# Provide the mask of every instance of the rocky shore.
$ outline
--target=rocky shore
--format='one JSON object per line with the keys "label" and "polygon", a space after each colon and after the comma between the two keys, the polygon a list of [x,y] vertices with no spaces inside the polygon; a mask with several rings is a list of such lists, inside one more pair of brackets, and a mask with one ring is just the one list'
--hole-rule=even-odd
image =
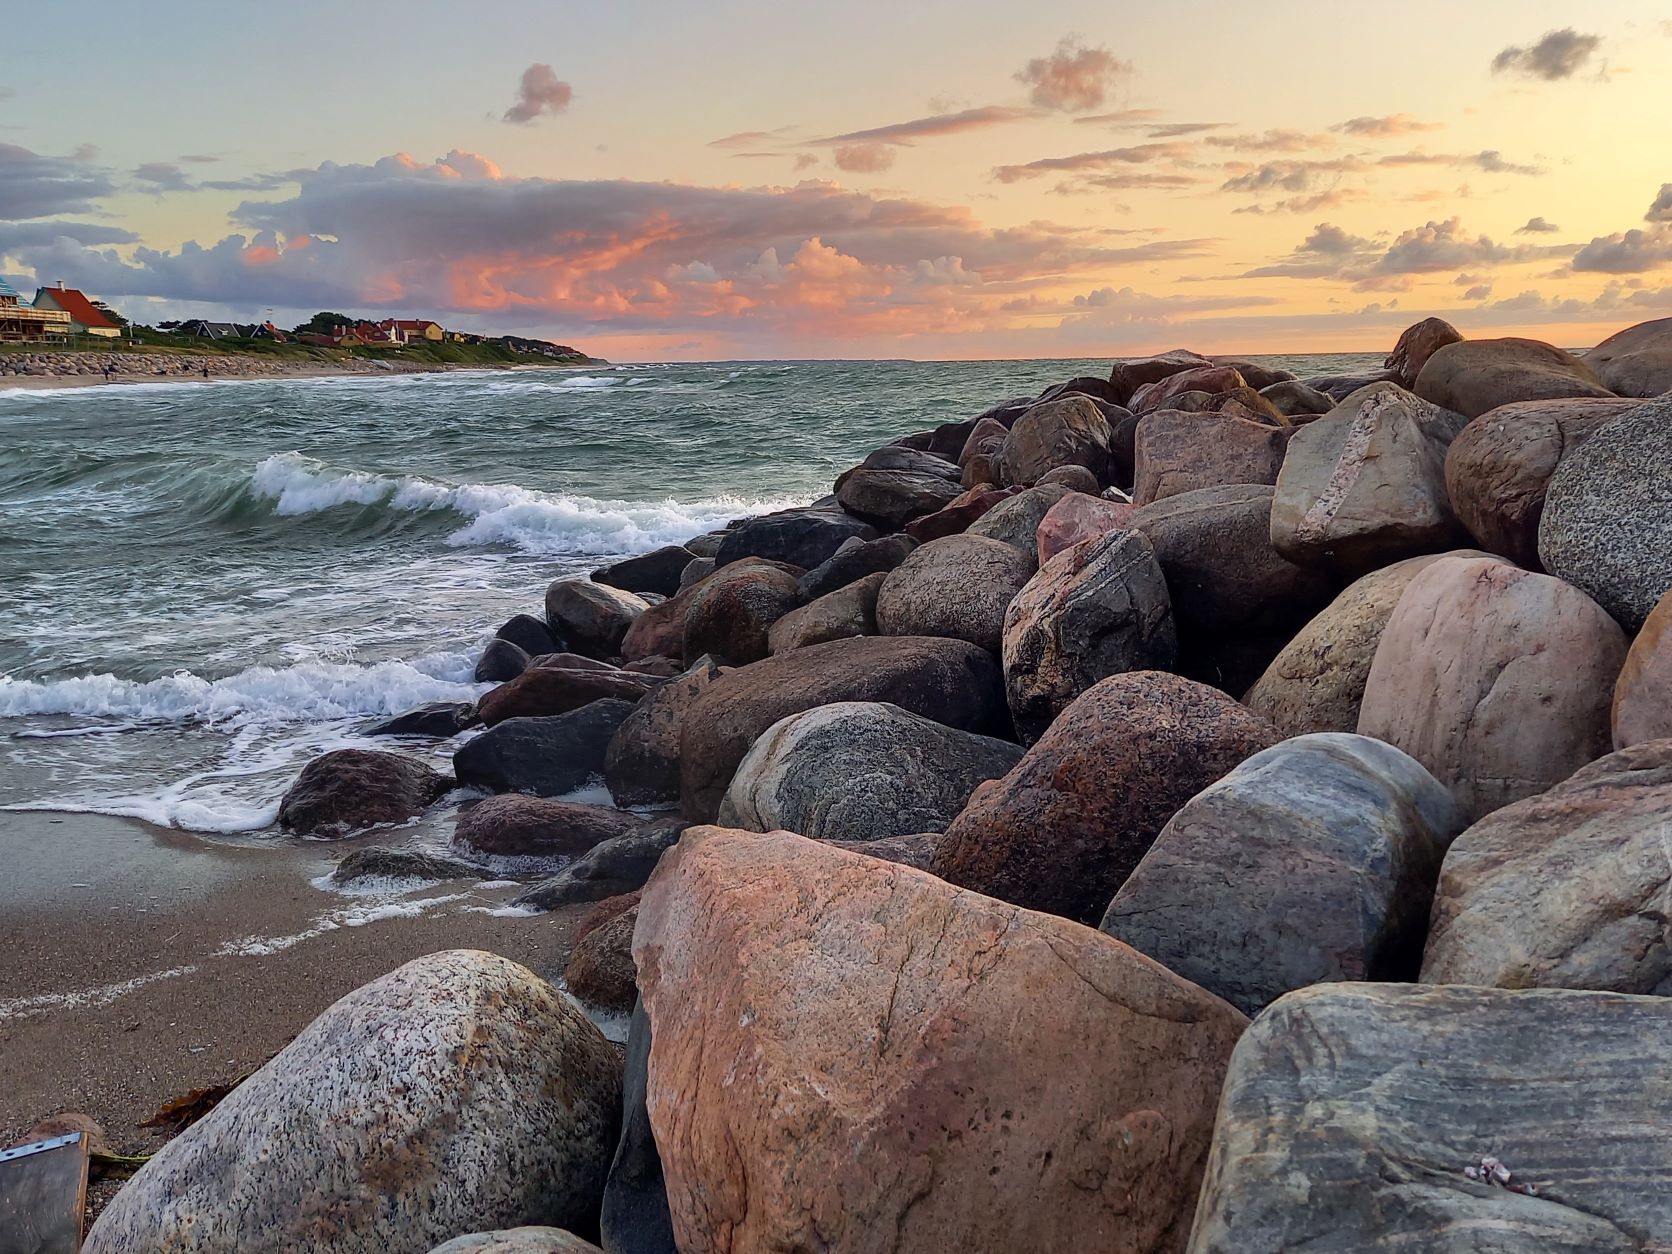
{"label": "rocky shore", "polygon": [[[88,1251],[910,1251],[1655,1250],[1672,1246],[1672,453],[1672,319],[1628,329],[1581,358],[1527,339],[1470,339],[1431,319],[1406,330],[1378,375],[1301,378],[1249,361],[1169,351],[901,437],[838,477],[829,497],[553,584],[482,653],[479,702],[419,709],[374,729],[396,747],[323,753],[304,769],[280,807],[285,828],[321,840],[417,816],[456,784],[481,794],[458,818],[452,853],[464,865],[520,868],[527,909],[597,903],[577,931],[564,982],[582,1000],[633,1015],[625,1059],[544,979],[496,954],[454,949],[410,962],[345,997],[133,1176],[97,1221]],[[455,862],[358,849],[337,874],[456,874]],[[399,748],[401,736],[455,740],[451,777]],[[583,804],[570,794],[601,779],[615,805]]]}
{"label": "rocky shore", "polygon": [[14,386],[23,381],[98,382],[114,382],[150,382],[208,377],[215,378],[273,378],[434,372],[448,367],[425,363],[347,358],[337,361],[296,361],[246,354],[187,354],[83,351],[69,352],[46,351],[0,354],[0,386]]}

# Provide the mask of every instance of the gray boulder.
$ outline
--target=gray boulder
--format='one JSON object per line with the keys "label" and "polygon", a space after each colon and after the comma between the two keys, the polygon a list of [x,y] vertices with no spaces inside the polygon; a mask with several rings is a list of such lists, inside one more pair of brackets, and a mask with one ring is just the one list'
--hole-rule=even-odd
{"label": "gray boulder", "polygon": [[544,1226],[528,1226],[516,1228],[469,1234],[455,1238],[435,1248],[429,1254],[604,1254],[598,1247],[563,1230]]}
{"label": "gray boulder", "polygon": [[454,753],[454,770],[462,784],[498,792],[530,793],[539,796],[558,796],[572,792],[606,771],[606,752],[615,733],[636,707],[631,701],[608,697],[564,714],[507,719],[465,743]]}
{"label": "gray boulder", "polygon": [[1102,409],[1087,396],[1072,393],[1032,406],[1015,421],[995,460],[1003,484],[1031,485],[1050,470],[1069,465],[1084,466],[1102,483],[1109,482],[1112,469],[1112,429]]}
{"label": "gray boulder", "polygon": [[683,721],[690,706],[724,670],[711,655],[698,658],[683,674],[642,698],[618,724],[608,740],[602,763],[602,774],[612,797],[619,806],[667,805],[677,802],[679,795],[679,744]]}
{"label": "gray boulder", "polygon": [[799,590],[806,601],[814,600],[871,574],[894,570],[916,546],[916,541],[904,534],[895,534],[872,540],[861,540],[856,537],[845,541],[828,559],[804,573],[798,581]]}
{"label": "gray boulder", "polygon": [[878,596],[888,574],[877,572],[845,585],[787,613],[773,622],[767,634],[768,652],[775,654],[836,639],[878,634],[876,608]]}
{"label": "gray boulder", "polygon": [[597,901],[630,893],[643,886],[664,851],[676,843],[686,825],[678,819],[660,819],[641,824],[590,848],[553,876],[531,887],[515,900],[516,905],[549,911],[571,903]]}
{"label": "gray boulder", "polygon": [[307,763],[280,802],[277,820],[282,829],[317,838],[338,837],[363,828],[400,822],[413,817],[455,785],[454,780],[414,757],[376,750],[342,749],[325,752]]}
{"label": "gray boulder", "polygon": [[1413,759],[1381,741],[1333,732],[1290,739],[1256,754],[1184,804],[1115,895],[1100,928],[1253,1016],[1285,992],[1319,983],[1344,980],[1411,980],[1420,966],[1435,881],[1447,846],[1466,821],[1447,789]]}
{"label": "gray boulder", "polygon": [[1297,380],[1276,382],[1259,390],[1259,394],[1269,402],[1283,415],[1293,418],[1305,418],[1326,413],[1335,406],[1336,399],[1328,394]]}
{"label": "gray boulder", "polygon": [[594,658],[606,658],[619,654],[622,639],[635,618],[649,608],[649,603],[635,594],[583,579],[565,578],[548,585],[545,597],[546,618],[553,631],[569,642],[572,651]]}
{"label": "gray boulder", "polygon": [[962,493],[959,481],[936,474],[859,466],[842,474],[835,483],[836,495],[843,509],[860,520],[888,530],[897,530],[913,519],[943,508]]}
{"label": "gray boulder", "polygon": [[1663,318],[1635,325],[1612,335],[1587,353],[1582,360],[1595,371],[1603,385],[1620,396],[1645,398],[1660,396],[1672,390],[1672,318]]}
{"label": "gray boulder", "polygon": [[1469,340],[1444,345],[1427,358],[1411,389],[1425,400],[1471,419],[1503,405],[1519,401],[1573,397],[1608,397],[1614,395],[1603,386],[1592,369],[1570,353],[1538,340],[1512,338]]}
{"label": "gray boulder", "polygon": [[488,641],[474,667],[472,677],[477,683],[502,683],[517,678],[527,667],[532,657],[520,645],[501,637],[495,637]]}
{"label": "gray boulder", "polygon": [[965,531],[966,535],[1003,541],[1027,555],[1032,561],[1037,562],[1037,534],[1040,523],[1053,506],[1070,494],[1071,489],[1060,483],[1039,485],[1003,500],[985,513]]}
{"label": "gray boulder", "polygon": [[1034,571],[1034,557],[1002,541],[971,535],[953,535],[921,545],[895,570],[886,575],[877,595],[874,618],[881,634],[899,636],[935,636],[964,640],[996,653],[1001,643],[1006,609]]}
{"label": "gray boulder", "polygon": [[750,518],[728,531],[714,556],[717,569],[748,557],[756,557],[809,569],[827,560],[849,539],[871,540],[878,534],[872,526],[839,510],[828,511],[796,509]]}
{"label": "gray boulder", "polygon": [[682,572],[696,555],[680,544],[662,547],[612,564],[592,572],[591,578],[596,582],[633,593],[653,593],[669,597],[677,592]]}

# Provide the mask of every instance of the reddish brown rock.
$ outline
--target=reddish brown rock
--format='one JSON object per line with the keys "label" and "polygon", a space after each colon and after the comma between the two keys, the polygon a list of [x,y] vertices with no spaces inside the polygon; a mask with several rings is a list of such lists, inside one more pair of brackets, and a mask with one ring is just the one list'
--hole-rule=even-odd
{"label": "reddish brown rock", "polygon": [[637,997],[636,974],[631,949],[639,909],[636,904],[616,914],[576,939],[564,972],[564,983],[570,993],[581,1000],[616,1014],[631,1014]]}
{"label": "reddish brown rock", "polygon": [[1603,385],[1623,397],[1646,398],[1660,396],[1672,390],[1672,318],[1663,318],[1639,324],[1616,333],[1588,352],[1582,360],[1595,371]]}
{"label": "reddish brown rock", "polygon": [[1672,590],[1656,604],[1633,641],[1615,686],[1611,714],[1613,744],[1617,750],[1647,741],[1672,737]]}
{"label": "reddish brown rock", "polygon": [[838,639],[878,634],[876,609],[878,594],[889,572],[877,572],[840,587],[786,614],[774,623],[768,633],[768,649],[774,654]]}
{"label": "reddish brown rock", "polygon": [[569,643],[573,651],[597,658],[606,658],[619,653],[622,639],[635,618],[649,608],[648,603],[632,593],[588,580],[571,578],[554,581],[547,589],[545,597],[546,617],[553,633]]}
{"label": "reddish brown rock", "polygon": [[1213,365],[1209,359],[1186,349],[1176,349],[1148,358],[1125,359],[1115,362],[1111,369],[1110,382],[1114,390],[1116,403],[1125,405],[1139,388],[1162,380],[1180,372]]}
{"label": "reddish brown rock", "polygon": [[956,1250],[971,1254],[1080,1249],[1126,1254],[1183,1250],[1210,1136],[1219,1087],[1244,1017],[1220,1001],[1100,933],[957,890],[912,868],[836,851],[786,833],[753,834],[701,827],[665,856],[640,905],[634,953],[651,1027],[645,1102],[661,1159],[675,1242],[682,1250]]}
{"label": "reddish brown rock", "polygon": [[1572,397],[1612,397],[1593,371],[1578,358],[1552,345],[1528,339],[1463,340],[1440,348],[1429,357],[1411,390],[1423,399],[1471,419],[1511,402]]}
{"label": "reddish brown rock", "polygon": [[999,488],[983,485],[968,490],[937,512],[912,520],[905,528],[906,534],[920,543],[961,533],[989,510],[1019,489]]}
{"label": "reddish brown rock", "polygon": [[507,719],[562,714],[605,698],[618,698],[636,702],[660,682],[652,677],[616,669],[567,669],[540,667],[527,670],[517,678],[490,691],[480,698],[477,707],[482,723],[490,727]]}
{"label": "reddish brown rock", "polygon": [[452,842],[454,852],[467,856],[497,856],[563,858],[579,856],[605,840],[613,839],[636,829],[642,822],[635,814],[611,808],[526,795],[507,793],[484,799],[459,814]]}
{"label": "reddish brown rock", "polygon": [[1112,430],[1102,411],[1092,400],[1078,393],[1034,406],[1021,416],[1010,430],[995,463],[1002,483],[1013,485],[1032,485],[1047,472],[1065,465],[1082,465],[1102,483],[1110,479]]}
{"label": "reddish brown rock", "polygon": [[1217,690],[1160,671],[1120,674],[1099,682],[1070,704],[1006,777],[979,786],[937,848],[934,871],[950,882],[1031,908],[1095,924],[1166,822],[1193,795],[1281,737],[1275,727]]}
{"label": "reddish brown rock", "polygon": [[758,558],[747,558],[725,566],[693,588],[685,613],[681,657],[693,658],[711,653],[733,664],[745,664],[768,655],[768,630],[784,615],[802,604],[798,584],[800,568]]}
{"label": "reddish brown rock", "polygon": [[1058,554],[1085,540],[1094,538],[1125,526],[1136,507],[1130,503],[1113,501],[1079,492],[1073,492],[1056,503],[1044,515],[1036,532],[1039,563],[1042,567]]}
{"label": "reddish brown rock", "polygon": [[415,815],[453,786],[454,780],[413,757],[376,750],[346,749],[328,751],[308,762],[282,799],[277,817],[280,827],[306,836],[331,837],[374,825],[401,822]]}
{"label": "reddish brown rock", "polygon": [[1221,393],[1248,386],[1246,380],[1234,367],[1209,365],[1186,370],[1173,374],[1163,380],[1140,387],[1131,397],[1128,406],[1134,414],[1142,414],[1167,407],[1172,399],[1188,392]]}
{"label": "reddish brown rock", "polygon": [[968,488],[997,482],[993,464],[1009,435],[1009,427],[993,418],[983,417],[977,421],[957,458],[962,486]]}
{"label": "reddish brown rock", "polygon": [[1289,438],[1288,430],[1236,417],[1213,414],[1160,410],[1143,415],[1135,429],[1135,476],[1132,501],[1139,506],[1188,491],[1239,483],[1276,484]]}
{"label": "reddish brown rock", "polygon": [[1394,348],[1384,361],[1384,368],[1398,385],[1407,390],[1414,389],[1416,381],[1428,359],[1441,348],[1465,339],[1454,327],[1442,319],[1430,317],[1410,326],[1400,336]]}
{"label": "reddish brown rock", "polygon": [[676,595],[648,609],[636,618],[621,640],[620,653],[624,661],[631,662],[654,656],[667,656],[683,658],[685,617],[692,598],[705,579],[712,577],[715,572],[711,571]]}

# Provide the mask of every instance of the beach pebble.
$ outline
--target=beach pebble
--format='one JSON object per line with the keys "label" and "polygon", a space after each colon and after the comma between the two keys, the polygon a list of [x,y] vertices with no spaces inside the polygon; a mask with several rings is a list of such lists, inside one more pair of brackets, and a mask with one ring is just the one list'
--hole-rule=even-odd
{"label": "beach pebble", "polygon": [[321,754],[306,765],[280,802],[277,821],[283,829],[314,838],[338,837],[371,826],[401,822],[416,815],[455,785],[454,780],[413,757],[376,750],[340,749]]}

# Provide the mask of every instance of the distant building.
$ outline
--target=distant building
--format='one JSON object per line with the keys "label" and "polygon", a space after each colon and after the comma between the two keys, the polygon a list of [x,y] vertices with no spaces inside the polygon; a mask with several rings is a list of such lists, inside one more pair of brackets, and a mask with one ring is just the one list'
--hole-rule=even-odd
{"label": "distant building", "polygon": [[3,279],[0,279],[0,341],[13,342],[37,342],[63,338],[70,332],[71,317],[59,308],[43,308],[23,303],[20,293]]}
{"label": "distant building", "polygon": [[201,319],[192,319],[181,322],[175,330],[175,334],[189,337],[216,340],[235,338],[241,336],[245,333],[235,324],[227,322],[218,322]]}
{"label": "distant building", "polygon": [[80,290],[67,288],[61,281],[54,287],[44,287],[37,290],[33,306],[38,309],[55,310],[68,315],[70,334],[84,334],[107,338],[117,338],[121,332],[120,327],[108,318]]}
{"label": "distant building", "polygon": [[401,319],[388,319],[378,325],[382,328],[399,335],[403,344],[415,341],[442,342],[446,334],[440,324],[429,320]]}

